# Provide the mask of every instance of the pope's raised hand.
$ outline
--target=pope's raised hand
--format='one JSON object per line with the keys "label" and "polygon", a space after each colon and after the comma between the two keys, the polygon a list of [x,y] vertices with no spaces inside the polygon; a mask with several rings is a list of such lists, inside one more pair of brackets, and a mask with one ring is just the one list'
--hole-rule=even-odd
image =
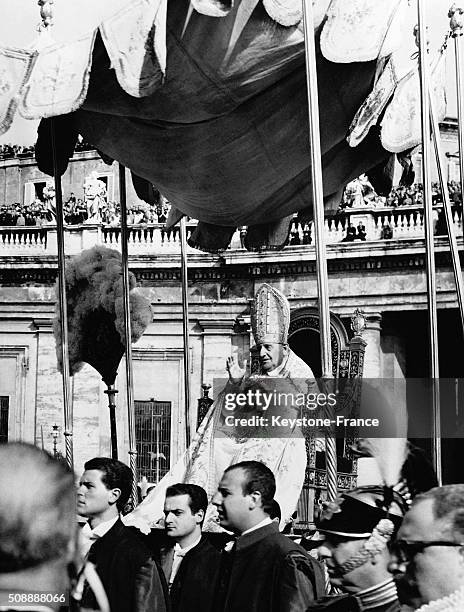
{"label": "pope's raised hand", "polygon": [[236,356],[229,356],[226,361],[226,367],[229,374],[229,379],[232,384],[240,384],[246,372],[246,368],[247,362],[245,359],[244,364],[244,368],[240,367]]}

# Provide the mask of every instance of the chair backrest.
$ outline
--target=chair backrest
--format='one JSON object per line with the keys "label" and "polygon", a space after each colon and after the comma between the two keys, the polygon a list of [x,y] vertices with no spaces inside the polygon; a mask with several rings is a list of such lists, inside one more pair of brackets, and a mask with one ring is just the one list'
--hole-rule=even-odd
{"label": "chair backrest", "polygon": [[[306,433],[307,466],[305,479],[297,510],[297,520],[294,526],[299,532],[314,528],[314,512],[326,498],[326,473],[324,445],[322,440],[317,440],[312,436]],[[331,313],[330,327],[332,356],[332,372],[334,379],[350,379],[361,378],[363,374],[364,359],[366,343],[361,336],[362,330],[358,322],[362,315],[358,310],[353,316],[351,327],[354,334],[350,339],[342,322],[338,316]],[[357,459],[350,450],[355,439],[346,438],[337,440],[337,468],[338,472],[337,483],[339,491],[349,490],[356,487],[357,469]],[[301,309],[292,313],[289,334],[289,343],[292,347],[292,335],[306,331],[312,333],[313,339],[317,341],[320,332],[319,317],[316,309]],[[316,372],[318,367],[309,364]]]}

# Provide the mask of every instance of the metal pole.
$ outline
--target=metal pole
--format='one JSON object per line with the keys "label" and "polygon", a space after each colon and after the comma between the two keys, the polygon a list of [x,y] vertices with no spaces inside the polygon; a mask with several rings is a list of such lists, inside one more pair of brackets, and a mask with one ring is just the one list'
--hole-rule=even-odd
{"label": "metal pole", "polygon": [[427,300],[428,306],[428,330],[430,346],[429,361],[432,386],[433,434],[433,461],[439,484],[441,483],[441,438],[440,415],[439,374],[438,349],[436,283],[435,269],[433,216],[431,186],[430,157],[430,114],[429,93],[430,89],[429,68],[428,62],[424,0],[418,0],[418,27],[417,34],[419,38],[419,66],[421,101],[422,155],[423,193],[426,257]]}
{"label": "metal pole", "polygon": [[182,299],[183,317],[183,334],[184,356],[184,390],[185,412],[185,427],[186,449],[190,444],[190,379],[189,356],[189,319],[188,296],[188,274],[187,255],[186,250],[187,246],[186,239],[186,226],[185,217],[182,217],[180,223],[181,264]]}
{"label": "metal pole", "polygon": [[73,425],[72,404],[70,400],[70,377],[68,343],[68,325],[66,291],[65,264],[64,229],[63,201],[62,197],[61,178],[58,168],[55,127],[55,121],[52,117],[50,121],[50,131],[53,161],[55,193],[57,233],[58,261],[58,283],[61,341],[62,379],[63,393],[64,421],[65,450],[66,460],[69,467],[73,470]]}
{"label": "metal pole", "polygon": [[132,492],[132,502],[134,508],[138,501],[137,479],[137,458],[135,424],[135,413],[133,395],[132,347],[131,334],[130,308],[129,287],[128,252],[128,234],[127,221],[126,188],[125,167],[119,163],[119,184],[120,198],[121,232],[122,268],[123,294],[124,320],[125,326],[125,354],[126,376],[126,390],[128,417],[128,430],[130,467],[133,475]]}
{"label": "metal pole", "polygon": [[[303,0],[303,13],[307,83],[310,155],[311,159],[311,185],[314,215],[316,256],[317,278],[322,370],[322,377],[327,379],[332,377],[332,365],[330,335],[330,317],[328,291],[328,279],[326,249],[324,231],[324,208],[320,132],[316,56],[314,37],[314,21],[312,0]],[[331,435],[326,435],[327,496],[328,500],[334,500],[337,496],[337,466],[336,443],[335,438]]]}
{"label": "metal pole", "polygon": [[116,410],[115,395],[119,392],[115,388],[114,384],[110,384],[112,385],[107,385],[107,389],[103,392],[108,395],[108,402],[110,422],[111,442],[111,447],[112,453],[111,455],[113,459],[118,459],[117,431],[116,420]]}
{"label": "metal pole", "polygon": [[438,174],[442,195],[443,193],[444,210],[448,234],[454,274],[458,302],[461,320],[462,331],[464,335],[464,286],[458,248],[453,223],[451,205],[445,174],[445,164],[443,159],[441,150],[439,124],[433,98],[429,91],[430,97],[430,116],[435,154],[437,163]]}
{"label": "metal pole", "polygon": [[460,170],[461,202],[463,202],[464,194],[464,96],[463,92],[464,82],[463,76],[464,64],[462,58],[462,49],[464,28],[463,24],[464,20],[464,9],[455,5],[450,8],[449,15],[451,19],[450,26],[454,40],[456,77],[457,108],[458,128],[459,158]]}
{"label": "metal pole", "polygon": [[155,428],[156,434],[156,480],[157,484],[159,483],[160,479],[160,454],[159,433],[159,419],[157,416],[156,420],[156,424]]}

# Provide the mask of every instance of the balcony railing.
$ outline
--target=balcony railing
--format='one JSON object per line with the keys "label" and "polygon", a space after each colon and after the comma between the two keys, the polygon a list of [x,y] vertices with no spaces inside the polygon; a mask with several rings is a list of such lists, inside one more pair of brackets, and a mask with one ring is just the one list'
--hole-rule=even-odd
{"label": "balcony railing", "polygon": [[37,252],[43,252],[47,250],[47,236],[50,228],[33,226],[27,227],[22,226],[14,227],[0,226],[0,253],[4,254],[13,253],[32,251]]}
{"label": "balcony railing", "polygon": [[[327,217],[325,221],[325,236],[328,244],[342,243],[346,245],[355,243],[361,239],[357,235],[353,241],[346,241],[347,231],[350,224],[356,228],[361,224],[365,229],[365,241],[377,241],[385,238],[385,226],[390,226],[392,240],[424,238],[424,213],[422,208],[412,206],[395,208],[380,207],[378,208],[348,209],[333,216]],[[55,255],[57,251],[56,234],[56,226],[52,225],[42,226],[0,226],[0,255]],[[129,225],[129,252],[134,255],[153,254],[178,254],[180,250],[179,228],[166,230],[162,223]],[[120,249],[121,228],[100,224],[83,224],[65,226],[65,249],[67,254],[75,254],[96,244],[104,245],[110,248]],[[313,223],[303,224],[296,219],[292,224],[289,240],[289,247],[312,244],[314,240]],[[435,235],[446,234],[442,207],[435,207],[434,212]],[[463,225],[462,210],[454,207],[452,211],[453,226],[456,236],[463,236]],[[237,231],[234,235],[229,250],[242,250],[240,233]],[[196,222],[189,222],[187,226],[187,236],[195,229]],[[199,255],[200,251],[189,249],[193,253]]]}
{"label": "balcony railing", "polygon": [[[365,227],[366,241],[383,240],[386,226],[390,227],[393,239],[406,239],[423,238],[425,234],[424,223],[424,211],[422,207],[413,206],[395,207],[385,207],[371,208],[366,207],[360,208],[349,208],[335,215],[325,218],[325,236],[328,244],[333,244],[344,241],[347,235],[347,229],[351,223],[356,230],[360,222]],[[302,224],[296,220],[292,224],[289,242],[290,245],[309,244],[313,243],[313,224]],[[434,207],[434,215],[435,235],[445,235],[447,231],[443,231],[445,225],[443,206]],[[462,209],[452,207],[452,214],[454,230],[457,236],[463,236]]]}

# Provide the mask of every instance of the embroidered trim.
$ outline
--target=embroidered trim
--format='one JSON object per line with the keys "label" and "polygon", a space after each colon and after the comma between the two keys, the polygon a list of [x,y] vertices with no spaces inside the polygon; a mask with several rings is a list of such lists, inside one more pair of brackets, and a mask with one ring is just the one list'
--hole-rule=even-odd
{"label": "embroidered trim", "polygon": [[207,16],[216,17],[223,17],[227,16],[230,11],[234,6],[234,0],[191,0],[191,4],[195,10],[199,13]]}
{"label": "embroidered trim", "polygon": [[327,13],[327,21],[321,33],[321,49],[324,57],[330,61],[338,63],[346,63],[368,61],[389,55],[401,45],[402,37],[401,27],[404,23],[404,14],[402,9],[406,10],[405,0],[384,0],[380,2],[376,0],[353,0],[349,3],[344,0],[333,0]]}
{"label": "embroidered trim", "polygon": [[287,27],[296,26],[302,19],[302,0],[263,0],[263,4],[269,16],[280,25]]}
{"label": "embroidered trim", "polygon": [[12,122],[21,98],[23,89],[25,84],[29,78],[37,57],[37,52],[10,48],[0,48],[0,134],[5,133],[9,128]]}
{"label": "embroidered trim", "polygon": [[128,94],[137,97],[144,97],[153,94],[158,88],[162,84],[166,67],[166,30],[167,0],[140,0],[136,4],[132,3],[101,24],[100,29],[101,35],[120,85]]}
{"label": "embroidered trim", "polygon": [[[385,114],[381,124],[381,143],[386,150],[394,153],[398,153],[421,144],[420,93],[420,89],[418,68],[417,67],[404,78],[398,84],[392,100],[386,108]],[[441,67],[442,53],[432,71],[432,84],[435,101],[437,105],[437,113],[439,120],[443,119],[446,108],[444,85],[442,81],[445,72]]]}
{"label": "embroidered trim", "polygon": [[22,92],[22,97],[19,107],[20,114],[27,119],[36,119],[70,113],[78,109],[83,103],[87,95],[92,59],[92,55],[96,34],[96,30],[75,41],[63,44],[54,44],[38,51],[30,77]]}
{"label": "embroidered trim", "polygon": [[357,147],[366,136],[369,130],[377,121],[383,110],[393,95],[397,82],[395,72],[391,59],[385,67],[374,88],[357,112],[350,126],[347,141],[350,147]]}

